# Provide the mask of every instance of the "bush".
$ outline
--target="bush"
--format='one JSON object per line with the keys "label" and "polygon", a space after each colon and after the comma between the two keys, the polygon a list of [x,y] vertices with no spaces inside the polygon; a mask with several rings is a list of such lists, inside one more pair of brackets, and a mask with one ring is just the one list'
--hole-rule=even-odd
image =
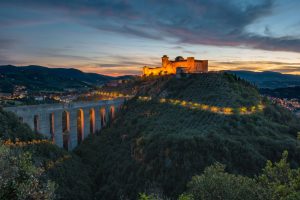
{"label": "bush", "polygon": [[226,173],[224,165],[216,164],[205,169],[204,173],[199,176],[194,176],[188,184],[188,189],[186,193],[180,196],[179,200],[295,200],[300,199],[300,168],[296,169],[291,169],[287,160],[288,154],[286,150],[282,155],[282,159],[278,162],[273,164],[271,161],[268,161],[266,166],[263,170],[261,175],[257,177],[251,178],[244,176]]}
{"label": "bush", "polygon": [[27,152],[23,152],[19,149],[20,150],[12,150],[0,144],[0,199],[22,200],[25,199],[43,199],[47,200],[54,199],[55,183],[44,179],[43,174],[43,170],[34,166],[31,160],[31,155]]}

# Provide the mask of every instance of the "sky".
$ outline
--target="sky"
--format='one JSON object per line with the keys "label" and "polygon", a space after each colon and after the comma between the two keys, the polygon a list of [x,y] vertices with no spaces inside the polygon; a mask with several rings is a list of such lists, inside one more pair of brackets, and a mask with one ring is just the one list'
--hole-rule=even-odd
{"label": "sky", "polygon": [[54,67],[76,68],[86,72],[91,72],[115,76],[130,74],[141,74],[141,67],[146,66],[159,67],[161,63],[161,57],[166,54],[171,60],[178,56],[209,60],[209,70],[235,70],[274,71],[291,74],[300,74],[300,0],[295,0],[0,0],[0,65],[10,64],[19,66],[30,65],[38,65]]}

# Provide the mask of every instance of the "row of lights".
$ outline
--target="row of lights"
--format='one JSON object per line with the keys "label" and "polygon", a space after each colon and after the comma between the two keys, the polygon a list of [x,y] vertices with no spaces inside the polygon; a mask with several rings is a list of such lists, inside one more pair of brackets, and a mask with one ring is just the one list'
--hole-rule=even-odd
{"label": "row of lights", "polygon": [[133,95],[129,95],[116,92],[104,92],[100,91],[98,92],[97,93],[97,94],[110,97],[119,98],[131,98],[132,96]]}
{"label": "row of lights", "polygon": [[15,142],[14,143],[11,139],[7,139],[9,140],[3,141],[3,143],[4,145],[10,147],[23,147],[31,145],[40,144],[53,144],[53,142],[49,140],[44,139],[40,140],[34,140],[36,139],[29,141],[21,141],[18,139],[17,138]]}
{"label": "row of lights", "polygon": [[[22,141],[21,142],[18,138],[14,143],[11,139],[7,139],[9,140],[3,141],[3,144],[8,147],[25,147],[30,145],[43,144],[52,144],[54,143],[50,141],[45,139],[41,140]],[[50,161],[46,163],[45,169],[49,170],[57,165],[62,163],[67,160],[71,158],[71,156],[69,155],[65,155],[61,157],[54,161]],[[43,171],[45,170],[41,169],[39,169]]]}
{"label": "row of lights", "polygon": [[[187,101],[175,99],[170,99],[162,98],[158,100],[161,103],[168,103],[174,105],[185,107],[192,109],[202,110],[220,114],[229,115],[238,114],[247,115],[252,114],[256,112],[261,111],[264,109],[264,105],[261,103],[257,105],[249,107],[244,106],[239,108],[225,107],[212,106],[210,105]],[[97,92],[101,95],[113,97],[118,98],[116,97],[131,98],[132,96],[133,95],[128,95],[116,92]],[[139,96],[138,99],[142,101],[148,101],[152,100],[152,98],[148,96]]]}
{"label": "row of lights", "polygon": [[[228,107],[221,107],[208,105],[195,102],[185,101],[184,100],[172,99],[161,98],[159,101],[161,103],[166,103],[178,106],[185,107],[192,109],[207,111],[214,113],[228,115],[239,114],[243,115],[247,115],[252,114],[256,112],[261,111],[264,109],[264,105],[261,103],[255,106],[247,107],[243,106],[243,107],[236,108]],[[152,98],[147,96],[140,96],[139,95],[138,100],[144,101],[148,101],[152,100]]]}

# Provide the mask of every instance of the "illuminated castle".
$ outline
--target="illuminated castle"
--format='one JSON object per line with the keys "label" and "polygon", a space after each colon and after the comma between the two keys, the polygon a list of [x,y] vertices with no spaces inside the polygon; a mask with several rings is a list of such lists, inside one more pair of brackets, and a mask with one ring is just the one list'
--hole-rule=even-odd
{"label": "illuminated castle", "polygon": [[147,66],[143,67],[143,76],[158,75],[178,74],[179,73],[203,73],[208,72],[208,60],[195,60],[194,57],[187,57],[187,59],[184,59],[184,58],[180,56],[176,57],[174,61],[170,61],[168,57],[169,56],[164,55],[162,58],[162,65],[163,66],[154,68],[147,67]]}

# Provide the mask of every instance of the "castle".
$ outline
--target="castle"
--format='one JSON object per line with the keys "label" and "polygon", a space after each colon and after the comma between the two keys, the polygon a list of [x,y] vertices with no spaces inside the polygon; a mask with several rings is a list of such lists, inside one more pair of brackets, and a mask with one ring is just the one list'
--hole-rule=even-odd
{"label": "castle", "polygon": [[168,57],[169,56],[164,55],[162,58],[162,65],[163,66],[154,68],[147,67],[147,66],[143,67],[143,76],[158,75],[178,74],[181,73],[203,73],[208,72],[208,60],[195,60],[194,57],[187,57],[187,59],[184,59],[184,58],[180,56],[176,57],[174,61],[170,61]]}

